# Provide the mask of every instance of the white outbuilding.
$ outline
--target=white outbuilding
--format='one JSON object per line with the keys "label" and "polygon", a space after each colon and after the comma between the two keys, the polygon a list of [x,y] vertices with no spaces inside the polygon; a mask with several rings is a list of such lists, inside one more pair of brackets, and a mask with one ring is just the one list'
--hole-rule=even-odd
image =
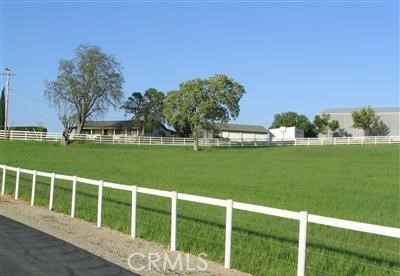
{"label": "white outbuilding", "polygon": [[224,124],[218,126],[219,131],[216,135],[209,131],[204,131],[204,138],[211,138],[215,137],[232,140],[251,141],[264,141],[269,140],[269,134],[268,129],[260,125],[230,124]]}
{"label": "white outbuilding", "polygon": [[270,137],[271,141],[281,141],[283,140],[288,141],[293,140],[296,138],[304,138],[304,131],[301,129],[294,127],[279,127],[281,128],[277,128],[269,129]]}

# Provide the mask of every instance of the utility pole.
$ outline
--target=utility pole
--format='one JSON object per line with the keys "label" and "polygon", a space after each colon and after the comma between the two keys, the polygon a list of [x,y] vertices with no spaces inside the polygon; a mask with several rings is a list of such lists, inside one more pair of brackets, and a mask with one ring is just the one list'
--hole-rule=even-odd
{"label": "utility pole", "polygon": [[10,68],[5,68],[5,73],[0,74],[6,76],[5,91],[5,108],[4,133],[4,140],[6,140],[8,135],[7,131],[8,127],[8,114],[9,96],[9,88],[10,76],[14,75],[16,74],[11,74],[11,72]]}

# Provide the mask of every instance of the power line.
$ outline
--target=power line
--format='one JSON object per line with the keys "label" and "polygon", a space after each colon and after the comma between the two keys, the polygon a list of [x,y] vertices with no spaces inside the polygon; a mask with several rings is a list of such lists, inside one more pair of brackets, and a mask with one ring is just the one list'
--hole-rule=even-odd
{"label": "power line", "polygon": [[37,102],[41,102],[40,103],[48,105],[49,103],[37,98],[33,97],[21,92],[14,89],[9,89],[12,91],[29,99]]}

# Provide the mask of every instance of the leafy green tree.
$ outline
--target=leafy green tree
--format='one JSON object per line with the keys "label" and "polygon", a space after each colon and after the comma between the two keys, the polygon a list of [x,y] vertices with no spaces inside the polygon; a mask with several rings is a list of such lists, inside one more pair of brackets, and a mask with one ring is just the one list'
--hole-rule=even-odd
{"label": "leafy green tree", "polygon": [[239,115],[240,109],[239,102],[245,92],[244,87],[240,84],[232,79],[224,75],[216,75],[207,79],[193,79],[180,84],[179,90],[169,92],[166,97],[165,102],[164,113],[167,121],[171,126],[176,126],[180,129],[189,128],[194,141],[193,147],[196,152],[198,149],[198,140],[201,134],[204,130],[217,131],[218,127],[217,124],[225,124],[231,119],[235,119]]}
{"label": "leafy green tree", "polygon": [[147,89],[143,95],[139,92],[134,92],[127,100],[123,105],[122,108],[127,114],[131,114],[133,116],[132,119],[135,125],[139,126],[141,130],[141,135],[143,136],[146,130],[150,130],[151,129],[158,124],[164,122],[164,117],[163,110],[165,94],[161,92],[154,88]]}
{"label": "leafy green tree", "polygon": [[317,132],[320,134],[327,134],[329,127],[329,125],[330,115],[324,113],[320,115],[316,115],[314,118],[314,123],[316,132]]}
{"label": "leafy green tree", "polygon": [[175,131],[175,135],[177,135],[179,137],[190,137],[192,135],[189,122],[187,121],[180,125],[176,124],[172,125]]}
{"label": "leafy green tree", "polygon": [[144,120],[143,121],[145,110],[145,100],[143,94],[140,92],[133,92],[121,107],[125,112],[127,114],[131,114],[132,116],[132,120],[134,125],[139,127],[141,131],[141,136],[143,136],[145,131]]}
{"label": "leafy green tree", "polygon": [[4,127],[5,121],[5,88],[3,87],[0,98],[0,126],[3,127]]}
{"label": "leafy green tree", "polygon": [[328,126],[330,130],[331,134],[332,134],[337,131],[340,127],[339,121],[337,120],[333,120],[329,122]]}
{"label": "leafy green tree", "polygon": [[374,135],[374,127],[375,125],[375,130],[379,124],[380,125],[379,121],[379,116],[376,115],[374,109],[373,109],[369,106],[367,107],[363,107],[360,111],[356,111],[352,112],[353,123],[353,127],[356,128],[363,129],[364,133],[365,136],[369,136]]}
{"label": "leafy green tree", "polygon": [[305,131],[304,132],[305,137],[315,137],[318,135],[317,134],[314,130],[315,127],[309,120],[305,115],[299,114],[295,112],[289,111],[290,112],[286,112],[275,114],[274,116],[274,120],[270,128],[289,127],[293,127],[293,126],[301,129]]}
{"label": "leafy green tree", "polygon": [[320,134],[328,134],[329,137],[336,131],[339,129],[340,125],[339,126],[339,121],[335,120],[330,120],[330,115],[324,113],[320,115],[316,115],[314,119],[315,131]]}
{"label": "leafy green tree", "polygon": [[122,67],[117,61],[115,57],[104,53],[99,47],[87,45],[81,45],[75,51],[75,57],[70,60],[62,60],[59,62],[58,73],[56,80],[51,82],[45,81],[46,88],[45,93],[51,103],[56,107],[60,117],[63,117],[64,111],[70,116],[76,118],[76,127],[77,133],[81,133],[83,127],[87,119],[104,114],[110,106],[115,107],[119,106],[123,98],[122,85],[123,84]]}

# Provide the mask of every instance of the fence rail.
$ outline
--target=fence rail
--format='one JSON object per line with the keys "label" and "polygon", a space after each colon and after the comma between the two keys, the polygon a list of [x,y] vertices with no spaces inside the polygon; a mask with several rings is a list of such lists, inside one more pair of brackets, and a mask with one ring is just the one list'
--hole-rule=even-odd
{"label": "fence rail", "polygon": [[47,177],[51,179],[50,189],[49,210],[53,209],[54,188],[56,179],[72,181],[71,217],[75,217],[76,186],[78,182],[86,184],[98,186],[97,222],[97,227],[101,227],[102,213],[103,189],[104,187],[131,192],[131,237],[136,238],[136,225],[137,193],[165,197],[171,199],[171,226],[170,249],[176,251],[177,227],[177,204],[178,200],[186,201],[217,206],[226,209],[225,236],[225,250],[224,265],[228,270],[231,266],[232,229],[233,213],[234,209],[261,214],[295,220],[299,221],[299,235],[298,252],[297,275],[304,276],[305,272],[307,232],[307,224],[311,223],[344,229],[390,237],[400,239],[400,228],[389,227],[316,215],[310,214],[306,211],[302,211],[298,212],[245,203],[237,202],[227,198],[227,200],[181,193],[174,191],[169,191],[153,189],[129,185],[106,182],[102,180],[94,180],[86,178],[38,171],[29,169],[25,169],[4,165],[0,165],[2,169],[2,178],[1,195],[4,195],[6,182],[6,177],[7,171],[12,171],[16,172],[15,192],[15,199],[18,199],[20,173],[31,174],[32,178],[31,205],[34,206],[36,175]]}
{"label": "fence rail", "polygon": [[[400,136],[372,136],[366,137],[338,137],[316,138],[296,138],[289,140],[265,140],[243,139],[231,139],[205,138],[199,139],[199,146],[234,147],[255,147],[278,146],[312,146],[335,145],[350,145],[379,144],[400,144]],[[96,143],[114,144],[155,145],[193,146],[193,138],[171,137],[130,136],[118,135],[111,136],[103,135],[71,134],[70,139],[78,141],[86,141]],[[7,131],[6,139],[15,140],[52,141],[60,141],[62,137],[62,133],[52,132],[13,131]],[[0,130],[0,139],[5,139],[5,134],[4,130]]]}

